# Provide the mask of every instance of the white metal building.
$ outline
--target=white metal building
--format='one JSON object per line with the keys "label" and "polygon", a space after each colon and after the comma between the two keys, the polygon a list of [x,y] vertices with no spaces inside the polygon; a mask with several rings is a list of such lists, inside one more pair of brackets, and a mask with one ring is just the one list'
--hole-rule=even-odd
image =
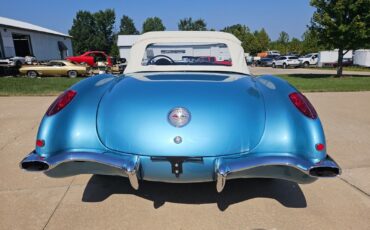
{"label": "white metal building", "polygon": [[140,35],[119,35],[118,38],[117,45],[119,49],[120,57],[121,58],[125,58],[127,61],[128,62],[130,58],[130,52],[132,45],[136,42]]}
{"label": "white metal building", "polygon": [[3,17],[0,17],[0,58],[18,56],[22,57],[29,56],[34,56],[39,61],[55,59],[62,59],[73,54],[71,38],[70,36],[59,32],[28,23]]}

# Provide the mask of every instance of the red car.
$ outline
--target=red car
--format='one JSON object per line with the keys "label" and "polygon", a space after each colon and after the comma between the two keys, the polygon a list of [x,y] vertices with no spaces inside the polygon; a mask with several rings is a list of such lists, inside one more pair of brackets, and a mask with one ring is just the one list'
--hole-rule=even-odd
{"label": "red car", "polygon": [[89,65],[90,66],[96,66],[96,63],[101,61],[102,62],[107,62],[108,67],[109,66],[112,66],[112,61],[110,57],[104,52],[100,51],[89,51],[79,56],[75,56],[67,57],[66,60],[67,60],[79,63],[85,63]]}

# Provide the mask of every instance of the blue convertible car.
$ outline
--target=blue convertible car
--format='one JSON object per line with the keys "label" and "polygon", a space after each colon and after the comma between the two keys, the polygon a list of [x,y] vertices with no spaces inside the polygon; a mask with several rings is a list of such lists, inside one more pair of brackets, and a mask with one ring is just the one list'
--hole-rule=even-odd
{"label": "blue convertible car", "polygon": [[157,181],[175,183],[186,183],[215,181],[217,191],[222,192],[227,180],[238,178],[277,178],[302,183],[310,183],[321,177],[334,177],[340,174],[340,168],[327,154],[324,133],[316,111],[306,97],[285,81],[273,76],[252,77],[244,59],[244,53],[239,40],[232,35],[219,32],[151,32],[141,36],[131,49],[131,58],[123,76],[101,75],[86,79],[73,86],[58,97],[48,109],[40,125],[36,142],[36,149],[20,162],[20,166],[23,170],[42,172],[51,177],[62,177],[84,174],[116,175],[128,177],[133,188],[138,189],[140,180]]}

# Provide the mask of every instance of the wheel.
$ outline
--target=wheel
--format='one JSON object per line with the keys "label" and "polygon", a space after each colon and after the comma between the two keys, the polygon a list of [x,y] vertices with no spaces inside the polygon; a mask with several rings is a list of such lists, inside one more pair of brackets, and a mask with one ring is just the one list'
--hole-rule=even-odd
{"label": "wheel", "polygon": [[34,78],[38,76],[38,73],[36,71],[32,70],[27,72],[27,77],[32,78]]}
{"label": "wheel", "polygon": [[276,68],[276,66],[274,62],[272,65],[272,68]]}
{"label": "wheel", "polygon": [[309,66],[309,62],[304,62],[304,66],[303,64],[304,68],[308,68]]}
{"label": "wheel", "polygon": [[21,68],[22,66],[22,62],[18,60],[17,62],[16,60],[15,67],[17,68]]}
{"label": "wheel", "polygon": [[68,71],[67,74],[69,78],[76,78],[78,75],[77,71],[71,70],[72,71]]}
{"label": "wheel", "polygon": [[283,68],[286,69],[287,68],[287,64],[285,63],[283,63]]}

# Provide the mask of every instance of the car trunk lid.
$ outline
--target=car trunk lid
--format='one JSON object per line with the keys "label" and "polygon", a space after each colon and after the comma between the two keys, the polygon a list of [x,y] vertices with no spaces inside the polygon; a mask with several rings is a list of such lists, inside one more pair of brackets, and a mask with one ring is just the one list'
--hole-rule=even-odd
{"label": "car trunk lid", "polygon": [[[263,98],[256,86],[251,76],[244,77],[234,74],[200,73],[141,73],[127,76],[119,80],[102,98],[97,113],[97,128],[101,141],[107,148],[121,152],[155,156],[210,156],[225,155],[249,151],[257,145],[264,131],[265,115]],[[185,127],[177,128],[170,124],[168,117],[171,110],[178,107],[185,108],[191,113],[191,120]],[[181,143],[176,143],[176,137],[181,137]]]}

